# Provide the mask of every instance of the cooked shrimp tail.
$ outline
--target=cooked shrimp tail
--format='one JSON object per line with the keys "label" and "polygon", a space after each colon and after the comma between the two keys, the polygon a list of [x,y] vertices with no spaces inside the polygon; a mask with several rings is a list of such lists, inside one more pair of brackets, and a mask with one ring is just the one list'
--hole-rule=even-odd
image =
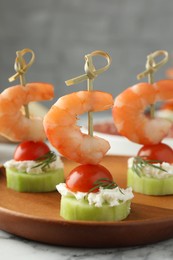
{"label": "cooked shrimp tail", "polygon": [[46,137],[44,132],[43,123],[41,118],[26,118],[23,114],[21,110],[22,106],[27,104],[32,101],[38,101],[49,100],[53,98],[54,92],[52,84],[42,83],[29,83],[24,87],[20,85],[13,86],[6,89],[0,94],[0,134],[8,139],[12,141],[16,141],[33,140],[33,141],[44,140]]}
{"label": "cooked shrimp tail", "polygon": [[169,120],[162,118],[153,118],[146,116],[145,111],[147,107],[159,101],[165,101],[173,99],[173,80],[162,80],[153,84],[145,83],[140,83],[131,87],[127,89],[118,96],[115,99],[113,110],[113,116],[114,122],[120,134],[126,137],[130,140],[137,143],[146,145],[147,144],[156,144],[162,141],[164,137],[168,134],[172,124]]}
{"label": "cooked shrimp tail", "polygon": [[76,125],[77,121],[77,116],[89,111],[100,111],[110,109],[113,105],[113,97],[109,93],[98,91],[79,91],[59,98],[46,115],[43,122],[45,130],[47,137],[50,142],[59,152],[61,154],[67,158],[76,162],[84,164],[98,164],[102,159],[110,147],[109,143],[105,140],[96,136],[91,136],[87,134],[82,133],[80,127]]}

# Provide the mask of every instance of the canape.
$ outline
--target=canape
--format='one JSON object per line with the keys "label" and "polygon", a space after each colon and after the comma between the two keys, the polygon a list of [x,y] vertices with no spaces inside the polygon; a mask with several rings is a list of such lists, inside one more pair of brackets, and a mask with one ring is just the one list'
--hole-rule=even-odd
{"label": "canape", "polygon": [[161,142],[160,144],[144,146],[140,149],[137,156],[129,159],[128,162],[128,169],[127,184],[132,187],[133,191],[148,195],[166,195],[173,194],[173,152],[172,148],[167,145]]}
{"label": "canape", "polygon": [[25,141],[18,145],[14,153],[14,159],[5,162],[4,166],[6,170],[7,187],[20,192],[47,192],[56,190],[56,184],[64,181],[64,176],[63,163],[59,156],[54,153],[45,143],[41,142]]}
{"label": "canape", "polygon": [[133,197],[132,188],[123,189],[119,187],[114,181],[110,173],[106,168],[101,165],[80,165],[71,171],[66,180],[66,183],[61,183],[56,186],[61,196],[60,214],[64,219],[69,220],[97,221],[119,221],[125,219],[129,215],[131,206],[131,201]]}

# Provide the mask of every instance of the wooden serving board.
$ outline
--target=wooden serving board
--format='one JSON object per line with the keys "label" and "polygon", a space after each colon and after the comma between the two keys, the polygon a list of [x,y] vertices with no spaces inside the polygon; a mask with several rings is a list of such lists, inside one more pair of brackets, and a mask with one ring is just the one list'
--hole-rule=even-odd
{"label": "wooden serving board", "polygon": [[[136,193],[132,202],[131,213],[126,220],[118,222],[104,222],[66,221],[59,216],[60,202],[60,196],[58,192],[42,193],[21,193],[11,190],[6,187],[5,171],[0,176],[0,229],[24,238],[45,243],[58,245],[80,247],[116,247],[141,245],[153,243],[173,237],[173,196],[147,196]],[[114,177],[117,183],[121,187],[126,187],[127,157],[117,156],[109,156],[104,158],[102,164],[110,170]],[[67,175],[70,170],[74,168],[76,164],[65,159],[63,159],[65,166],[65,174]]]}

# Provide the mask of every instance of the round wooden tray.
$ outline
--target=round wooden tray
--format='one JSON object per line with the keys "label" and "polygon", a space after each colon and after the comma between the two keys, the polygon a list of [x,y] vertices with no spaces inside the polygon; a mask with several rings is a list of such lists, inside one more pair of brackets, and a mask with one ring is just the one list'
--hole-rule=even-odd
{"label": "round wooden tray", "polygon": [[[19,193],[6,188],[6,182],[5,173],[1,173],[0,178],[0,229],[24,238],[45,243],[58,245],[78,247],[113,247],[132,246],[148,244],[168,239],[173,236],[173,196],[155,197],[136,194],[132,202],[131,213],[126,220],[119,222],[96,222],[74,221],[65,221],[59,216],[60,200],[60,196],[58,192],[44,193]],[[102,164],[108,168],[114,176],[117,182],[120,187],[126,187],[127,156],[109,156],[105,157]],[[63,158],[65,166],[65,172],[66,174],[77,165]]]}

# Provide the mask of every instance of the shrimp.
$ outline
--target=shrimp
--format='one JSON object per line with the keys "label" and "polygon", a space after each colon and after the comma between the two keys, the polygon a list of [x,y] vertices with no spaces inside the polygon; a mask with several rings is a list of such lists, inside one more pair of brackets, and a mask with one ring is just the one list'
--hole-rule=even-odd
{"label": "shrimp", "polygon": [[159,101],[165,101],[173,98],[173,80],[162,80],[154,84],[144,83],[140,83],[131,87],[127,89],[115,98],[113,109],[113,116],[114,122],[120,134],[126,137],[130,140],[137,143],[145,145],[152,144],[156,144],[162,141],[162,140],[168,133],[170,129],[172,124],[169,120],[162,118],[151,118],[146,116],[144,112],[147,106],[151,104],[154,104]]}
{"label": "shrimp", "polygon": [[76,125],[77,116],[89,111],[101,111],[109,109],[113,106],[113,98],[111,94],[105,92],[97,91],[79,91],[64,96],[58,99],[56,103],[53,105],[44,118],[43,123],[47,137],[51,144],[64,156],[69,159],[82,164],[98,164],[109,149],[110,147],[109,142],[103,139],[96,136],[91,136],[87,134],[81,132],[80,127]]}
{"label": "shrimp", "polygon": [[171,67],[172,68],[168,68],[166,72],[166,76],[171,79],[173,78],[173,68]]}
{"label": "shrimp", "polygon": [[27,140],[40,141],[45,139],[46,137],[43,126],[42,118],[26,118],[23,114],[21,110],[22,106],[27,104],[32,101],[50,100],[54,94],[53,87],[51,84],[43,83],[30,83],[25,86],[18,85],[5,89],[0,95],[0,134],[10,140],[15,142]]}

